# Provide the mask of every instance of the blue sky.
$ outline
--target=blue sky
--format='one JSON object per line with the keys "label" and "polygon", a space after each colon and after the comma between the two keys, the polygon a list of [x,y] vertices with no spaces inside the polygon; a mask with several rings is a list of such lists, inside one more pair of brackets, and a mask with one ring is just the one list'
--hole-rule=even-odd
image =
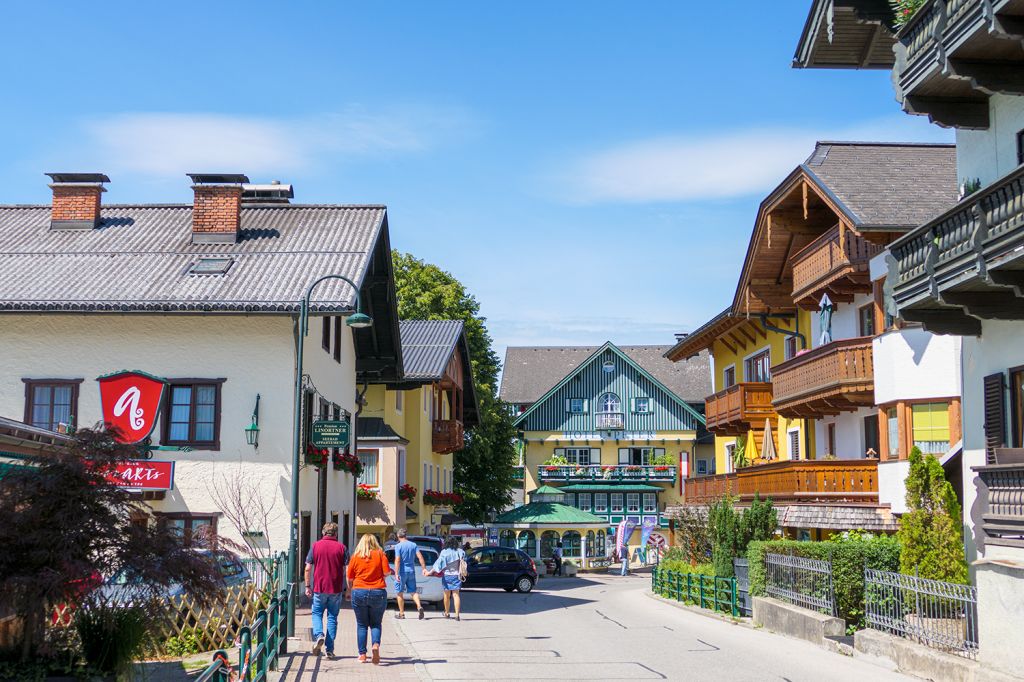
{"label": "blue sky", "polygon": [[276,179],[295,184],[296,202],[387,203],[394,246],[451,270],[479,299],[498,346],[525,344],[670,343],[674,331],[694,329],[729,302],[760,198],[812,151],[814,139],[951,140],[950,134],[898,110],[887,71],[796,71],[789,66],[810,0],[765,3],[746,0],[727,4],[679,2],[361,3],[68,3],[19,3],[6,6],[0,39],[6,82],[0,125],[6,132],[0,164],[0,203],[48,202],[45,171],[104,171],[112,177],[105,202],[190,201],[186,171],[246,172],[254,182]]}

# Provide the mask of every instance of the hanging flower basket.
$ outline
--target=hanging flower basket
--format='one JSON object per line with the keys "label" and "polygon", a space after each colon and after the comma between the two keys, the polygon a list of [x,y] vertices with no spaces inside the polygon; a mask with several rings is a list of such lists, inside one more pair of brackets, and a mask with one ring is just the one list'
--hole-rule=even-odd
{"label": "hanging flower basket", "polygon": [[331,452],[325,448],[316,448],[311,444],[307,444],[305,454],[305,460],[306,464],[318,467],[322,467],[326,466],[328,460]]}
{"label": "hanging flower basket", "polygon": [[361,475],[363,468],[362,464],[357,456],[351,454],[347,451],[337,451],[332,457],[332,462],[334,470],[339,471],[345,471],[357,478]]}
{"label": "hanging flower basket", "polygon": [[359,484],[357,488],[357,497],[361,500],[374,500],[378,499],[378,491],[374,489],[370,486],[365,484]]}
{"label": "hanging flower basket", "polygon": [[398,492],[399,499],[403,501],[411,501],[415,499],[418,490],[409,483],[401,485]]}

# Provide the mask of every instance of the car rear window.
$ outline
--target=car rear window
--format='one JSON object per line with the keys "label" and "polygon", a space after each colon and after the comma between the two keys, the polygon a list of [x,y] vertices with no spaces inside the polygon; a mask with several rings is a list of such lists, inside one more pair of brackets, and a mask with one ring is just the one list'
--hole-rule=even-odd
{"label": "car rear window", "polygon": [[[432,549],[425,547],[418,547],[419,550],[423,557],[424,561],[428,568],[437,560],[439,553]],[[385,552],[387,558],[390,564],[394,564],[395,557],[394,556],[394,548],[388,548]]]}

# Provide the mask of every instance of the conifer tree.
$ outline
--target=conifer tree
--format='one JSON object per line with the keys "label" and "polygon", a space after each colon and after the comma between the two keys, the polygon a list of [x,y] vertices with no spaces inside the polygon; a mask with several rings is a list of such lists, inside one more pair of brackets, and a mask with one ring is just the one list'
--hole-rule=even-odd
{"label": "conifer tree", "polygon": [[902,516],[897,536],[901,547],[900,567],[902,573],[930,579],[959,583],[967,583],[967,568],[964,551],[961,520],[961,509],[952,486],[946,479],[944,471],[934,455],[923,456],[918,448],[914,447],[909,456],[910,466],[906,480],[906,502],[910,511]]}

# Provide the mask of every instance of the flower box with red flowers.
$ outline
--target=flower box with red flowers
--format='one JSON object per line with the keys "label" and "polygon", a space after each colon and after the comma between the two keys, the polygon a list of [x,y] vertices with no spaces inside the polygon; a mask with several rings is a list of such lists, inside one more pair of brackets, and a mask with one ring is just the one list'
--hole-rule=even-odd
{"label": "flower box with red flowers", "polygon": [[545,467],[545,471],[550,472],[555,472],[559,471],[561,467],[554,465],[550,465]]}
{"label": "flower box with red flowers", "polygon": [[418,490],[409,483],[401,485],[398,492],[399,499],[403,501],[410,501],[414,500]]}
{"label": "flower box with red flowers", "polygon": [[366,484],[359,484],[357,487],[357,497],[361,500],[374,500],[378,499],[378,490]]}
{"label": "flower box with red flowers", "polygon": [[423,503],[431,505],[456,505],[463,503],[463,498],[460,494],[453,492],[444,492],[433,490],[425,490],[423,493]]}
{"label": "flower box with red flowers", "polygon": [[362,464],[357,456],[350,454],[347,450],[335,452],[332,458],[333,468],[338,471],[345,471],[358,478],[361,475],[363,468]]}
{"label": "flower box with red flowers", "polygon": [[307,444],[305,454],[305,460],[306,464],[318,467],[325,467],[330,456],[330,451],[325,448],[316,448],[311,444]]}
{"label": "flower box with red flowers", "polygon": [[666,465],[656,465],[653,470],[656,472],[662,473],[670,471],[670,467]]}
{"label": "flower box with red flowers", "polygon": [[638,472],[642,471],[642,467],[638,465],[630,465],[626,467],[626,471],[629,472]]}

